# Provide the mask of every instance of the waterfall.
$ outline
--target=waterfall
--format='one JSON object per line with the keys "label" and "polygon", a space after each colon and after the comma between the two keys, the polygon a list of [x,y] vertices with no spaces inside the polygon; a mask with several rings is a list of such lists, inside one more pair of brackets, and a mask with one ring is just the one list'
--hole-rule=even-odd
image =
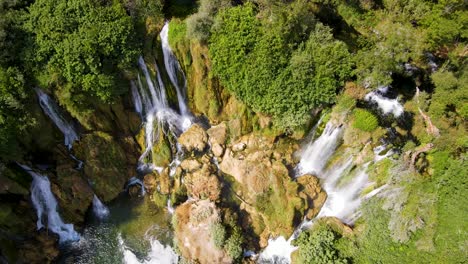
{"label": "waterfall", "polygon": [[174,214],[175,210],[176,209],[172,206],[171,199],[168,199],[167,204],[167,209],[170,214]]}
{"label": "waterfall", "polygon": [[149,238],[150,242],[151,248],[145,260],[141,261],[136,256],[132,251],[127,248],[120,234],[119,233],[118,239],[119,247],[124,256],[124,263],[129,264],[177,264],[179,261],[179,256],[175,252],[169,245],[165,246],[159,241],[155,238]]}
{"label": "waterfall", "polygon": [[404,109],[400,102],[399,103],[397,99],[391,99],[385,96],[387,93],[389,89],[390,88],[386,86],[384,87],[380,87],[375,91],[373,91],[369,93],[365,96],[365,100],[375,104],[377,104],[378,108],[386,115],[391,114],[396,118],[397,118],[403,114],[404,110]]}
{"label": "waterfall", "polygon": [[[169,107],[165,89],[160,72],[156,64],[156,69],[157,83],[152,79],[145,61],[140,56],[138,63],[144,79],[144,82],[138,74],[138,83],[131,82],[132,88],[132,95],[134,102],[136,112],[140,113],[144,118],[145,140],[145,149],[139,159],[138,169],[142,171],[149,169],[161,169],[153,164],[151,157],[154,143],[160,140],[159,135],[168,133],[175,138],[190,127],[192,122],[189,116],[182,116]],[[147,163],[148,156],[150,164]]]}
{"label": "waterfall", "polygon": [[93,212],[96,217],[101,220],[102,220],[106,219],[109,215],[109,210],[100,200],[96,195],[94,195],[92,203],[93,205]]}
{"label": "waterfall", "polygon": [[348,184],[341,186],[338,183],[338,179],[347,175],[348,174],[339,173],[334,170],[343,172],[347,170],[351,163],[347,163],[337,168],[330,170],[329,175],[330,179],[325,178],[324,188],[327,194],[327,199],[321,210],[317,218],[326,217],[336,217],[348,224],[352,224],[352,216],[360,206],[362,200],[360,196],[363,189],[369,184],[366,170],[369,164],[367,164],[357,171]]}
{"label": "waterfall", "polygon": [[323,172],[322,171],[329,159],[333,154],[339,143],[341,136],[342,126],[334,126],[331,121],[326,124],[324,132],[314,141],[306,146],[306,147],[301,153],[301,158],[297,168],[301,175],[308,173],[319,175]]}
{"label": "waterfall", "polygon": [[299,248],[292,245],[292,237],[287,240],[282,236],[280,236],[275,239],[268,239],[268,245],[260,255],[257,262],[263,264],[263,263],[274,264],[286,264],[291,263],[291,254]]}
{"label": "waterfall", "polygon": [[[178,61],[172,51],[168,39],[169,24],[170,23],[166,22],[160,34],[161,41],[165,67],[171,82],[176,89],[180,111],[182,116],[190,115],[186,103],[185,93],[186,87],[186,79],[184,74]],[[181,81],[179,80],[179,76],[183,80]]]}
{"label": "waterfall", "polygon": [[[30,168],[24,165],[18,164],[32,176],[33,180],[31,186],[31,199],[37,214],[38,219],[37,222],[37,229],[39,230],[44,227],[47,222],[47,228],[59,236],[59,242],[62,243],[69,241],[76,241],[80,239],[79,234],[74,230],[73,225],[64,223],[57,211],[58,209],[58,203],[51,191],[51,186],[48,178],[35,172]],[[46,220],[42,217],[47,216]]]}
{"label": "waterfall", "polygon": [[54,123],[64,135],[64,144],[70,149],[72,148],[73,142],[79,139],[78,135],[73,126],[72,123],[68,122],[63,115],[62,115],[58,106],[52,99],[51,97],[38,88],[35,89],[38,96],[40,105],[45,113]]}

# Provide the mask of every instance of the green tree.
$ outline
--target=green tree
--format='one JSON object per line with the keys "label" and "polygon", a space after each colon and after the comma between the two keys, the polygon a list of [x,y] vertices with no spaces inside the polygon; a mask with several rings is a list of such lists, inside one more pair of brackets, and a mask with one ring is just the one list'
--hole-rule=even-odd
{"label": "green tree", "polygon": [[301,233],[296,242],[296,245],[299,246],[298,263],[312,263],[317,264],[340,263],[348,263],[349,261],[345,258],[341,256],[339,251],[336,247],[339,239],[339,235],[324,225],[319,225],[319,226],[307,231]]}
{"label": "green tree", "polygon": [[105,102],[110,102],[116,96],[121,94],[127,89],[122,80],[121,71],[131,67],[140,52],[139,47],[134,41],[134,29],[131,18],[127,14],[122,4],[117,1],[106,3],[101,1],[81,0],[38,0],[29,7],[30,14],[26,26],[29,31],[34,35],[37,48],[34,58],[38,65],[46,70],[46,78],[56,77],[52,79],[63,89],[67,89],[70,94],[86,94],[96,97]]}
{"label": "green tree", "polygon": [[263,20],[258,18],[254,5],[250,3],[223,10],[217,15],[210,40],[209,50],[213,65],[213,72],[219,77],[221,82],[241,100],[256,111],[268,114],[274,117],[277,125],[282,128],[293,128],[303,124],[308,120],[310,111],[318,106],[334,102],[337,90],[351,74],[351,68],[350,55],[345,44],[334,39],[330,29],[326,26],[315,21],[310,15],[306,16],[306,2],[299,1],[280,9],[272,7],[269,13],[261,13],[266,16]]}

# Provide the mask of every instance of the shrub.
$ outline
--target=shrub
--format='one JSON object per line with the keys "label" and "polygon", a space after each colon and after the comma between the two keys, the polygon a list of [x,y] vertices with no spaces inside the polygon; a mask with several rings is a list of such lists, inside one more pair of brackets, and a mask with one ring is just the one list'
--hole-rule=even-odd
{"label": "shrub", "polygon": [[226,239],[226,231],[224,226],[220,223],[215,223],[211,225],[210,229],[212,238],[213,238],[214,244],[217,248],[222,249],[225,241]]}
{"label": "shrub", "polygon": [[184,40],[186,35],[187,29],[187,25],[181,21],[179,20],[171,20],[169,24],[168,40],[170,45],[174,47],[180,42]]}
{"label": "shrub", "polygon": [[225,249],[229,256],[234,259],[238,259],[242,254],[242,247],[243,237],[238,227],[235,227],[232,234],[228,239],[226,242]]}
{"label": "shrub", "polygon": [[339,250],[335,247],[340,237],[339,235],[326,226],[320,225],[313,229],[301,233],[296,242],[299,247],[299,259],[298,263],[314,263],[318,264],[339,263],[348,263],[347,259],[341,256]]}
{"label": "shrub", "polygon": [[273,116],[276,125],[281,128],[293,128],[304,124],[310,117],[310,111],[316,107],[334,102],[337,89],[351,73],[350,55],[344,43],[334,39],[330,29],[325,25],[311,21],[308,25],[303,25],[304,14],[299,11],[292,11],[286,6],[284,11],[274,9],[279,17],[287,14],[286,18],[273,21],[262,21],[257,15],[255,7],[248,3],[243,5],[223,10],[217,15],[210,40],[209,52],[213,63],[213,72],[220,80],[222,84],[235,94],[238,98],[255,111]]}
{"label": "shrub", "polygon": [[368,111],[363,109],[356,109],[354,112],[354,118],[353,127],[354,127],[363,131],[370,132],[374,131],[378,126],[378,121],[377,117]]}

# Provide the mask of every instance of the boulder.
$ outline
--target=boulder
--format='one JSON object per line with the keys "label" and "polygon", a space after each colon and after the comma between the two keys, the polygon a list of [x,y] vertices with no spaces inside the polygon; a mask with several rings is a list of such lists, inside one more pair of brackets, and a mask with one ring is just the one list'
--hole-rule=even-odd
{"label": "boulder", "polygon": [[211,226],[219,222],[221,217],[219,211],[214,203],[208,200],[201,200],[199,201],[188,201],[176,208],[175,215],[176,219],[175,232],[175,239],[181,254],[185,259],[188,259],[195,263],[232,263],[233,261],[224,250],[216,247],[211,232],[209,232]]}
{"label": "boulder", "polygon": [[223,154],[224,153],[224,149],[222,145],[215,143],[213,143],[211,148],[213,155],[217,157],[221,157]]}
{"label": "boulder", "polygon": [[326,192],[321,188],[320,183],[318,178],[312,175],[308,174],[297,178],[297,182],[299,185],[299,197],[306,201],[307,205],[305,216],[309,219],[314,218],[319,212],[326,200],[327,196]]}
{"label": "boulder", "polygon": [[201,168],[202,166],[202,165],[198,160],[194,159],[184,159],[180,165],[180,166],[184,171],[191,172],[195,171]]}
{"label": "boulder", "polygon": [[209,137],[210,144],[213,145],[215,144],[224,145],[226,141],[227,137],[227,126],[224,122],[216,126],[212,126],[211,128],[207,130],[207,133]]}
{"label": "boulder", "polygon": [[153,193],[156,189],[158,184],[157,179],[157,178],[154,172],[152,173],[150,173],[144,176],[143,181],[145,188],[148,193]]}
{"label": "boulder", "polygon": [[195,151],[200,152],[204,151],[207,145],[208,141],[208,136],[204,129],[199,125],[198,124],[194,124],[178,138],[179,143],[188,151],[190,152]]}
{"label": "boulder", "polygon": [[186,175],[184,184],[186,185],[188,195],[196,199],[208,199],[212,201],[218,201],[220,196],[221,190],[221,184],[218,178],[215,174],[217,169],[212,167],[214,166],[205,163],[201,168],[193,172]]}
{"label": "boulder", "polygon": [[241,142],[239,143],[238,143],[232,146],[232,151],[237,152],[239,152],[245,150],[247,146],[245,143]]}

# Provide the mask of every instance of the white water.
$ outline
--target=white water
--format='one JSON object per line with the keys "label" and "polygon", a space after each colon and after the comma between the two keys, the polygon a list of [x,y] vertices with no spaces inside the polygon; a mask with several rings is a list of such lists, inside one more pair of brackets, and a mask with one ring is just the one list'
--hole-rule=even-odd
{"label": "white water", "polygon": [[109,210],[100,200],[96,195],[94,195],[92,203],[93,205],[93,212],[96,217],[101,220],[102,220],[106,219],[109,215]]}
{"label": "white water", "polygon": [[[189,128],[192,124],[190,116],[181,116],[169,107],[163,82],[159,70],[156,65],[157,73],[156,71],[158,82],[153,81],[146,65],[142,57],[139,57],[139,65],[146,81],[144,85],[139,75],[138,78],[138,90],[133,81],[132,89],[132,93],[134,101],[135,109],[138,112],[144,117],[145,139],[145,149],[139,159],[138,170],[153,169],[160,169],[156,165],[152,163],[152,150],[154,143],[160,140],[160,132],[167,133],[175,137]],[[166,126],[169,131],[164,131]]]}
{"label": "white water", "polygon": [[329,122],[328,122],[325,129],[320,137],[308,144],[305,149],[301,153],[301,158],[297,169],[299,172],[298,176],[308,173],[319,175],[321,174],[323,169],[334,152],[340,142],[342,129],[341,126],[336,126]]}
{"label": "white water", "polygon": [[60,112],[58,105],[52,100],[49,95],[48,95],[38,88],[35,88],[36,92],[38,96],[40,105],[43,110],[46,114],[54,123],[64,135],[64,144],[70,149],[72,148],[73,142],[79,139],[78,135],[73,126],[70,122],[68,122]]}
{"label": "white water", "polygon": [[[40,230],[47,224],[47,229],[51,231],[59,236],[59,242],[62,243],[69,241],[76,241],[80,239],[79,234],[74,230],[73,225],[64,223],[57,211],[58,209],[58,203],[51,191],[51,186],[48,178],[35,172],[30,168],[24,165],[20,165],[23,169],[29,173],[33,178],[31,186],[31,199],[37,214],[38,219],[37,222],[37,229]],[[44,217],[48,217],[45,220]]]}
{"label": "white water", "polygon": [[284,264],[291,263],[291,254],[299,248],[293,246],[291,243],[293,239],[291,238],[287,240],[282,236],[276,237],[278,238],[268,240],[268,245],[260,255],[257,262],[259,263]]}
{"label": "white water", "polygon": [[384,114],[391,114],[396,118],[400,116],[404,113],[404,109],[400,102],[396,99],[391,99],[384,96],[387,91],[388,91],[388,87],[380,87],[375,91],[373,91],[369,93],[365,96],[365,100],[371,102],[375,103]]}
{"label": "white water", "polygon": [[118,239],[119,247],[124,256],[124,263],[129,264],[175,264],[179,262],[179,257],[172,248],[168,245],[164,246],[161,242],[154,238],[149,238],[151,246],[151,248],[145,260],[140,261],[132,251],[127,248],[120,234],[119,233]]}
{"label": "white water", "polygon": [[[164,61],[165,67],[171,82],[176,89],[180,111],[182,116],[187,116],[190,114],[187,107],[185,95],[186,85],[186,79],[178,61],[172,51],[168,40],[169,22],[166,22],[160,33],[162,48],[164,57]],[[182,79],[181,81],[179,77]]]}
{"label": "white water", "polygon": [[175,210],[176,209],[172,206],[171,199],[168,199],[167,204],[167,209],[170,214],[174,214]]}

